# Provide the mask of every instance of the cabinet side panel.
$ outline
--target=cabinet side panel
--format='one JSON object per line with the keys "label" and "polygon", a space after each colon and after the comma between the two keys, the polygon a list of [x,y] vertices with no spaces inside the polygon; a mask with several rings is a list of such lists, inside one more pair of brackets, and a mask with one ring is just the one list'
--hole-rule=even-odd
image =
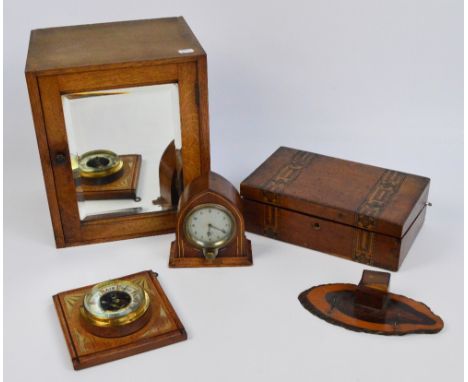
{"label": "cabinet side panel", "polygon": [[197,105],[198,96],[197,81],[197,68],[195,62],[179,64],[179,97],[181,118],[182,156],[184,185],[188,184],[194,179],[198,177],[201,173],[199,121],[200,121],[199,113]]}
{"label": "cabinet side panel", "polygon": [[54,177],[50,160],[50,156],[48,143],[42,109],[41,99],[38,86],[37,77],[32,73],[26,73],[26,78],[30,100],[36,136],[39,152],[46,191],[50,213],[56,245],[59,248],[65,246],[65,240],[59,210],[55,185]]}
{"label": "cabinet side panel", "polygon": [[[76,195],[76,189],[71,166],[67,132],[66,130],[60,90],[57,76],[43,76],[38,78],[39,92],[41,96],[43,114],[44,118],[44,129],[47,135],[48,145],[50,157],[49,159],[54,176],[55,182],[56,194],[66,246],[71,242],[75,242],[81,239],[81,226]],[[57,161],[56,158],[64,158]]]}
{"label": "cabinet side panel", "polygon": [[207,174],[210,170],[210,147],[209,124],[209,109],[208,86],[207,63],[207,56],[201,56],[198,60],[197,66],[198,72],[198,90],[199,94],[198,98],[199,100],[198,104],[200,120],[200,127],[199,131],[200,141],[201,171],[201,174]]}

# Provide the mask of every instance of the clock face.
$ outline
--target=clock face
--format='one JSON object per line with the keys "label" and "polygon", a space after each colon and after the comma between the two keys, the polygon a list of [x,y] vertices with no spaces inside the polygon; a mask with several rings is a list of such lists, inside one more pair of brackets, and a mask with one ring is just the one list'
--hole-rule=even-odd
{"label": "clock face", "polygon": [[235,228],[235,221],[230,211],[221,205],[211,204],[203,204],[193,209],[187,216],[184,222],[186,237],[194,244],[202,248],[219,248],[226,245],[234,236]]}
{"label": "clock face", "polygon": [[144,306],[146,297],[143,289],[135,284],[127,281],[119,280],[115,280],[98,284],[84,297],[84,307],[88,314],[94,318],[104,320],[110,320],[125,317],[139,310]]}

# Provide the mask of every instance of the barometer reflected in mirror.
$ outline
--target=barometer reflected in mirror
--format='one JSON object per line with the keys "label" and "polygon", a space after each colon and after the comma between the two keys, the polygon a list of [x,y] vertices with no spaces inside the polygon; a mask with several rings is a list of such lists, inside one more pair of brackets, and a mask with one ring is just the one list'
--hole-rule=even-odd
{"label": "barometer reflected in mirror", "polygon": [[174,83],[166,84],[66,94],[62,95],[63,107],[80,219],[84,221],[149,212],[164,211],[175,208],[182,188],[181,134],[178,85]]}

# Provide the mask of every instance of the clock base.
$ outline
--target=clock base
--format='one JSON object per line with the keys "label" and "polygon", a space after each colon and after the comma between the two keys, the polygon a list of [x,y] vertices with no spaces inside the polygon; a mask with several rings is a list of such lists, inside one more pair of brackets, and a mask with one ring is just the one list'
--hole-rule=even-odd
{"label": "clock base", "polygon": [[224,267],[247,266],[253,265],[251,246],[251,241],[246,239],[245,245],[246,249],[246,254],[242,256],[218,256],[213,259],[208,259],[201,255],[200,257],[182,257],[178,256],[178,247],[176,241],[172,242],[170,251],[169,266],[171,268],[185,268],[208,267]]}

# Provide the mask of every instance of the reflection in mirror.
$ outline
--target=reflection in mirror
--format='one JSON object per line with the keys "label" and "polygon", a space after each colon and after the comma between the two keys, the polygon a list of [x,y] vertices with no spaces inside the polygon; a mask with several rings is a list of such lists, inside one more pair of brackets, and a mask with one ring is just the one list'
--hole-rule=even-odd
{"label": "reflection in mirror", "polygon": [[178,85],[174,84],[157,85],[76,93],[62,95],[62,101],[80,218],[86,221],[132,214],[167,210],[175,208],[182,188],[182,172],[180,119]]}

